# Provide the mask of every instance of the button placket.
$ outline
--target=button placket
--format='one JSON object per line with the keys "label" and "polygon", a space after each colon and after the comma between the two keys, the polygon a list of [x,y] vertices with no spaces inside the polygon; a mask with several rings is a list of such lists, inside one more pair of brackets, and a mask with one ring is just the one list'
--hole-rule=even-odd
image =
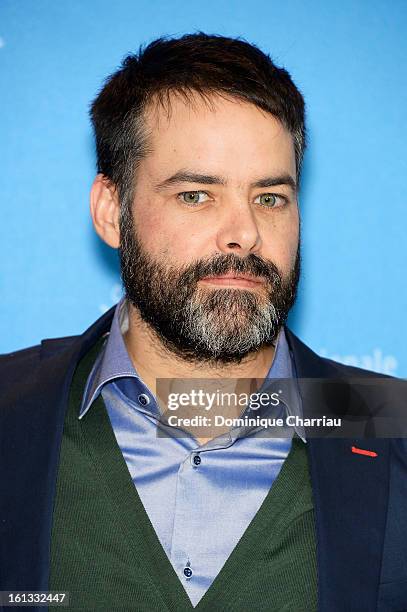
{"label": "button placket", "polygon": [[199,488],[199,476],[194,474],[196,466],[193,462],[193,458],[199,455],[191,449],[182,463],[178,472],[176,491],[176,498],[174,520],[171,547],[171,563],[176,567],[180,577],[184,582],[185,585],[193,583],[193,576],[197,568],[193,567],[194,559],[189,556],[193,553],[193,544],[198,525],[196,517],[191,513]]}

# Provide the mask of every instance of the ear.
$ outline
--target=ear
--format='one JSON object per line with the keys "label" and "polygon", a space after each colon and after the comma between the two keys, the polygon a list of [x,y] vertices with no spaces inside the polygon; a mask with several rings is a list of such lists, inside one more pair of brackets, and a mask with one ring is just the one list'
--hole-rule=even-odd
{"label": "ear", "polygon": [[97,233],[103,241],[113,248],[118,248],[120,244],[119,219],[120,215],[120,204],[117,190],[104,175],[98,173],[92,185],[90,195],[90,209],[94,227]]}

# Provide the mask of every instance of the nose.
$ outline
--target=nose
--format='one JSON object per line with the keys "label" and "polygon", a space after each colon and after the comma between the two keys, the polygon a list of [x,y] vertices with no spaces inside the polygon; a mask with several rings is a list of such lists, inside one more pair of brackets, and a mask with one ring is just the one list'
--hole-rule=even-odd
{"label": "nose", "polygon": [[253,210],[248,203],[235,198],[235,199],[225,203],[221,210],[216,240],[219,251],[226,254],[233,252],[242,257],[246,256],[251,253],[255,253],[260,250],[262,242],[258,227]]}

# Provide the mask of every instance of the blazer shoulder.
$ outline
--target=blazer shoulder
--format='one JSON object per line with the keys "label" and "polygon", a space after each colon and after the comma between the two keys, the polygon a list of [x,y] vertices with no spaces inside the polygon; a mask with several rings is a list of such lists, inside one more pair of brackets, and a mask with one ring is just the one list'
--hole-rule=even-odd
{"label": "blazer shoulder", "polygon": [[300,376],[307,377],[350,378],[367,378],[367,377],[386,380],[401,380],[393,376],[386,374],[345,364],[319,355],[308,346],[287,327],[285,327],[285,332],[290,348],[293,353],[296,366]]}
{"label": "blazer shoulder", "polygon": [[13,383],[21,379],[22,376],[27,377],[33,374],[44,359],[49,359],[56,355],[61,351],[69,347],[79,336],[67,336],[64,337],[42,340],[40,344],[0,355],[0,379],[2,386]]}
{"label": "blazer shoulder", "polygon": [[389,379],[393,379],[397,378],[387,374],[348,365],[320,356],[320,359],[322,359],[333,368],[337,369],[339,374],[346,378],[352,377],[353,378],[362,378],[369,377],[374,378]]}

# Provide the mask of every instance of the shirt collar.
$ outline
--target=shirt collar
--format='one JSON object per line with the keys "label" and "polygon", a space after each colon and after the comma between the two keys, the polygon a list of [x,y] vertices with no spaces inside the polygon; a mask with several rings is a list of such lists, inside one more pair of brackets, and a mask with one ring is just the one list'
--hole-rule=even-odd
{"label": "shirt collar", "polygon": [[[134,378],[142,382],[129,356],[123,337],[129,326],[128,307],[127,299],[123,297],[118,303],[115,310],[110,331],[106,335],[105,343],[97,358],[87,381],[79,413],[80,419],[85,415],[106,384],[115,380],[123,378]],[[302,410],[301,401],[296,382],[294,385],[289,382],[297,378],[293,360],[291,356],[284,328],[282,326],[277,338],[274,358],[260,392],[270,388],[267,380],[272,379],[283,379],[288,383],[284,385],[284,403],[286,407],[287,415],[302,416]],[[298,436],[305,442],[305,433],[303,427],[295,426],[294,428]],[[149,406],[145,406],[144,410],[148,410]]]}
{"label": "shirt collar", "polygon": [[79,415],[79,419],[84,416],[100,393],[103,387],[108,383],[119,378],[131,377],[140,380],[139,376],[133,365],[124,342],[123,335],[128,330],[128,308],[126,299],[124,296],[118,303],[115,310],[110,331],[106,335],[107,339],[95,362],[86,384]]}

